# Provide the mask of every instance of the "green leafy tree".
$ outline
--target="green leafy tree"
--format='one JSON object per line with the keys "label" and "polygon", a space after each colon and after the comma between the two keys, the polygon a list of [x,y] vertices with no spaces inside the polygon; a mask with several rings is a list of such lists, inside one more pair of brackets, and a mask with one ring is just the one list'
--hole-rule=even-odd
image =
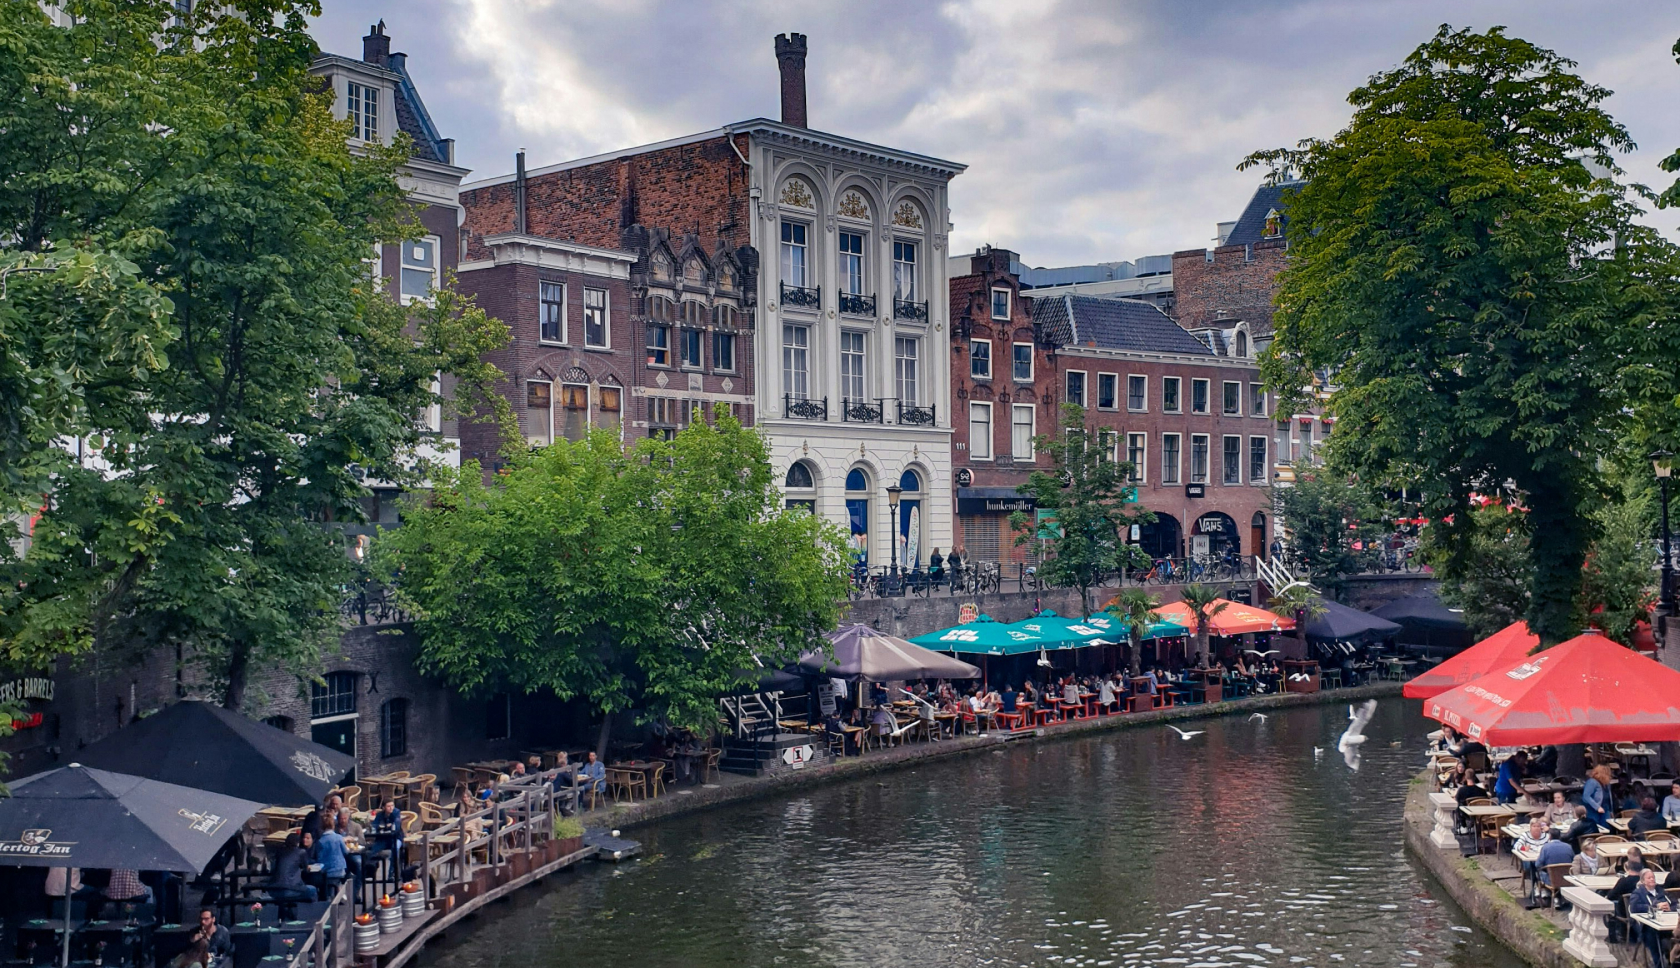
{"label": "green leafy tree", "polygon": [[1204,657],[1208,656],[1212,620],[1230,605],[1229,601],[1221,597],[1223,593],[1213,586],[1193,583],[1184,586],[1182,590],[1182,600],[1190,609],[1196,621],[1194,637],[1198,654]]}
{"label": "green leafy tree", "polygon": [[1275,592],[1269,600],[1269,607],[1275,612],[1291,617],[1295,622],[1295,637],[1300,644],[1300,656],[1304,657],[1312,655],[1307,648],[1306,622],[1323,614],[1328,610],[1323,599],[1311,585],[1301,581],[1296,581]]}
{"label": "green leafy tree", "polygon": [[[26,556],[0,551],[0,644],[13,664],[38,664],[96,647],[123,655],[172,645],[205,670],[229,707],[242,707],[253,669],[316,671],[319,648],[338,633],[337,603],[351,570],[334,522],[359,518],[362,474],[402,486],[420,485],[433,470],[422,457],[427,409],[485,406],[504,420],[511,414],[490,392],[497,373],[480,356],[507,341],[506,328],[447,291],[429,305],[401,307],[373,288],[367,258],[377,245],[418,231],[397,177],[405,145],[349,152],[346,125],[332,118],[330,96],[307,72],[317,49],[305,30],[318,5],[306,0],[232,0],[183,17],[168,0],[70,0],[74,27],[52,27],[31,2],[0,3],[0,93],[6,136],[0,143],[0,259],[56,271],[9,276],[0,325],[28,357],[0,363],[0,373],[63,374],[35,428],[5,429],[5,450],[27,453],[31,466],[11,487],[14,499],[45,507]],[[108,349],[67,345],[57,330],[106,306],[111,319],[86,338],[114,340]],[[80,436],[79,453],[39,443],[48,432]],[[439,373],[459,378],[457,394],[435,392]],[[1,388],[0,410],[20,411],[16,393]],[[78,285],[91,299],[76,310]]]}
{"label": "green leafy tree", "polygon": [[780,664],[824,643],[848,594],[846,542],[836,527],[800,509],[783,510],[763,439],[719,409],[711,427],[698,417],[672,441],[643,439],[627,452],[615,434],[599,430],[577,443],[561,442],[516,459],[487,485],[473,463],[436,485],[429,503],[409,509],[402,528],[383,534],[375,546],[375,559],[416,621],[422,668],[464,691],[549,689],[563,699],[582,698],[603,715],[603,747],[613,713],[631,709],[679,725],[708,730],[716,724],[716,697],[739,684],[741,670]]}
{"label": "green leafy tree", "polygon": [[1141,654],[1144,637],[1151,627],[1159,623],[1161,618],[1157,610],[1161,604],[1159,598],[1139,588],[1125,588],[1106,610],[1124,624],[1128,632],[1129,644],[1128,662],[1131,677],[1141,676]]}
{"label": "green leafy tree", "polygon": [[1577,601],[1578,625],[1593,625],[1617,642],[1631,646],[1635,623],[1648,620],[1656,597],[1656,569],[1660,556],[1657,545],[1651,540],[1654,503],[1643,482],[1628,480],[1620,500],[1603,503],[1590,514],[1597,535],[1587,555]]}
{"label": "green leafy tree", "polygon": [[1449,546],[1440,539],[1449,531],[1436,521],[1424,527],[1420,541],[1420,554],[1439,578],[1441,599],[1449,606],[1462,610],[1468,628],[1479,640],[1528,615],[1531,567],[1527,514],[1501,501],[1472,509],[1467,523],[1456,531],[1460,539]]}
{"label": "green leafy tree", "polygon": [[[1573,74],[1573,61],[1494,29],[1482,34],[1444,27],[1396,68],[1377,74],[1350,95],[1354,120],[1331,139],[1251,155],[1243,165],[1266,164],[1300,174],[1307,182],[1287,195],[1290,260],[1279,280],[1277,337],[1262,362],[1269,385],[1303,387],[1313,369],[1329,368],[1340,386],[1330,404],[1339,417],[1330,461],[1381,487],[1416,487],[1429,517],[1469,521],[1470,495],[1514,484],[1530,509],[1531,561],[1529,624],[1550,644],[1570,634],[1577,585],[1587,542],[1583,509],[1598,489],[1596,457],[1614,436],[1612,425],[1621,412],[1615,386],[1626,344],[1625,288],[1642,273],[1646,257],[1630,241],[1651,236],[1632,221],[1639,210],[1614,181],[1614,154],[1632,149],[1631,137],[1601,106],[1610,92]],[[1450,546],[1470,539],[1456,524],[1441,537]]]}
{"label": "green leafy tree", "polygon": [[[1083,407],[1064,403],[1058,434],[1037,437],[1035,447],[1050,459],[1051,471],[1034,471],[1017,491],[1035,498],[1037,510],[1050,512],[1054,519],[1044,528],[1050,552],[1039,573],[1051,586],[1079,588],[1083,616],[1092,613],[1090,590],[1119,569],[1149,564],[1141,549],[1124,541],[1131,525],[1154,522],[1156,516],[1126,499],[1135,494],[1128,482],[1133,465],[1117,459],[1114,435],[1110,432],[1094,431],[1086,425]],[[1017,512],[1010,518],[1018,546],[1040,539],[1027,513]]]}
{"label": "green leafy tree", "polygon": [[1281,517],[1288,532],[1286,558],[1320,590],[1338,596],[1348,575],[1364,573],[1377,559],[1377,547],[1384,535],[1380,508],[1368,489],[1343,473],[1310,464],[1299,464],[1292,486],[1274,490]]}

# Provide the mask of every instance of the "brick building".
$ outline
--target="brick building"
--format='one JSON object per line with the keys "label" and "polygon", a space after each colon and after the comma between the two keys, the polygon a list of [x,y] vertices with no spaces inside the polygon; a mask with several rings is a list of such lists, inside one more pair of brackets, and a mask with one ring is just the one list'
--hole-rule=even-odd
{"label": "brick building", "polygon": [[[775,40],[782,81],[782,121],[756,119],[657,143],[474,182],[462,188],[469,265],[490,257],[491,240],[511,234],[633,253],[627,306],[642,373],[629,387],[640,402],[626,417],[625,434],[667,433],[686,420],[689,407],[724,402],[765,432],[788,499],[850,528],[856,553],[879,567],[897,547],[904,563],[950,545],[950,433],[945,255],[949,226],[947,184],[964,166],[809,129],[803,76],[807,41],[796,33]],[[902,487],[899,519],[892,522],[886,488]]]}
{"label": "brick building", "polygon": [[1144,302],[1069,295],[1023,296],[1007,250],[983,249],[971,259],[971,273],[950,280],[956,347],[952,354],[955,401],[965,411],[954,434],[955,501],[960,546],[971,560],[1020,560],[1006,522],[1009,512],[1031,508],[1031,502],[1014,491],[1042,461],[1033,444],[1034,435],[1054,433],[1061,402],[1080,403],[1094,429],[1111,431],[1117,459],[1134,463],[1140,503],[1158,518],[1135,537],[1151,556],[1264,552],[1270,538],[1271,398],[1261,385],[1256,361],[1188,333],[1158,309]]}

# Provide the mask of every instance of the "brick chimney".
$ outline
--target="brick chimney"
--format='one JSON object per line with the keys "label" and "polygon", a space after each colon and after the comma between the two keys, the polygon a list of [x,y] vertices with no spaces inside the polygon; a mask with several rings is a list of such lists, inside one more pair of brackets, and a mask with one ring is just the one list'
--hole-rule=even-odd
{"label": "brick chimney", "polygon": [[803,128],[808,127],[805,75],[805,60],[808,49],[806,36],[797,32],[775,37],[775,50],[780,71],[781,99],[781,120],[784,124]]}
{"label": "brick chimney", "polygon": [[382,19],[377,24],[370,27],[370,32],[363,39],[363,61],[383,68],[388,66],[391,46],[389,37],[385,34],[385,25]]}

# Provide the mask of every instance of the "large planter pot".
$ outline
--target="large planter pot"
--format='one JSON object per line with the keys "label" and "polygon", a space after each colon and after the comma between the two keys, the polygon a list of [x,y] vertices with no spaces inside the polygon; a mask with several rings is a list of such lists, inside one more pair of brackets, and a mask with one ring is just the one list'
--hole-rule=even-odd
{"label": "large planter pot", "polygon": [[511,855],[508,859],[507,870],[507,877],[512,878],[521,877],[528,873],[530,868],[530,858],[522,852]]}
{"label": "large planter pot", "polygon": [[364,923],[354,923],[354,948],[356,952],[369,952],[379,947],[381,932],[380,926],[377,922]]}
{"label": "large planter pot", "polygon": [[583,838],[580,836],[558,840],[558,856],[563,857],[577,852],[582,849]]}
{"label": "large planter pot", "polygon": [[472,878],[472,892],[475,897],[483,895],[495,887],[498,883],[492,870],[486,868],[475,871]]}
{"label": "large planter pot", "polygon": [[397,905],[389,907],[378,907],[376,913],[376,919],[381,933],[388,934],[396,933],[401,930],[404,918],[401,907]]}

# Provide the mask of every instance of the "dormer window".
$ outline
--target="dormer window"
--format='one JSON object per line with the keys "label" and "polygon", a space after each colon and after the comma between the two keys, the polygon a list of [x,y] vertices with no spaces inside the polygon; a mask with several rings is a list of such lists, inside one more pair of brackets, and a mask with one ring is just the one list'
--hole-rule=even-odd
{"label": "dormer window", "polygon": [[375,142],[379,141],[379,121],[378,116],[379,88],[353,82],[347,84],[347,116],[351,123],[352,129],[351,136],[362,141]]}
{"label": "dormer window", "polygon": [[1266,215],[1263,238],[1271,239],[1280,237],[1282,233],[1280,213],[1275,209],[1270,209]]}

